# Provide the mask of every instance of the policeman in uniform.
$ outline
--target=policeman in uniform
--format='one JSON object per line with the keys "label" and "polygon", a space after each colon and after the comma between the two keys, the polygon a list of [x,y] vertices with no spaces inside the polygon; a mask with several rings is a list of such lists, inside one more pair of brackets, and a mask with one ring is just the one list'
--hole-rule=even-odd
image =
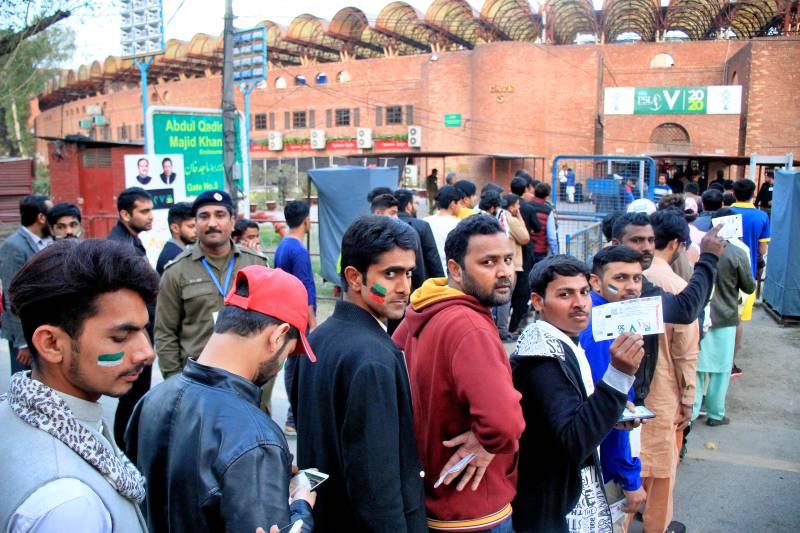
{"label": "policeman in uniform", "polygon": [[[231,289],[237,273],[241,268],[252,265],[268,266],[267,256],[249,248],[237,246],[230,237],[235,223],[233,202],[229,194],[223,191],[213,190],[201,193],[192,205],[192,214],[196,219],[197,245],[186,249],[165,267],[157,302],[155,325],[155,347],[161,371],[165,378],[180,373],[189,357],[196,358],[201,352],[212,333],[217,314],[224,304],[224,298]],[[274,383],[274,378],[262,387],[262,408],[269,410],[271,394]]]}

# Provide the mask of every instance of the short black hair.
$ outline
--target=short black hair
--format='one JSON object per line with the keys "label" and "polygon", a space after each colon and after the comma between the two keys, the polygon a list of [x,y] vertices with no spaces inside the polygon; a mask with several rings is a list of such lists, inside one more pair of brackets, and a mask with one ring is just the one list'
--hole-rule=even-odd
{"label": "short black hair", "polygon": [[726,206],[730,206],[737,201],[733,194],[729,192],[725,192],[723,195],[723,205]]}
{"label": "short black hair", "polygon": [[370,209],[373,213],[378,210],[384,210],[393,207],[399,207],[399,203],[397,199],[391,194],[382,194],[373,198],[371,202]]}
{"label": "short black hair", "polygon": [[535,191],[534,193],[536,198],[543,199],[547,199],[551,195],[552,189],[550,185],[541,181],[540,183],[535,186]]}
{"label": "short black hair", "polygon": [[75,341],[82,334],[85,321],[98,313],[97,300],[101,295],[127,289],[134,291],[142,298],[145,304],[155,304],[160,278],[146,260],[138,255],[132,246],[115,241],[94,239],[85,241],[69,240],[59,241],[47,247],[27,262],[11,281],[8,291],[12,312],[20,318],[25,338],[35,362],[39,356],[31,337],[37,328],[45,324],[60,327]]}
{"label": "short black hair", "polygon": [[383,216],[370,215],[357,218],[347,229],[343,236],[341,250],[340,276],[343,288],[346,292],[348,286],[344,271],[349,266],[353,266],[366,280],[366,274],[369,266],[376,263],[381,255],[396,248],[416,251],[416,237],[412,228],[404,222]]}
{"label": "short black hair", "polygon": [[606,215],[602,221],[602,232],[604,236],[606,241],[611,241],[613,236],[613,228],[615,223],[624,213],[619,211],[615,211]]}
{"label": "short black hair", "polygon": [[723,193],[715,188],[710,188],[704,192],[701,198],[704,211],[715,211],[721,208],[723,200]]}
{"label": "short black hair", "polygon": [[732,209],[728,207],[722,207],[717,210],[712,214],[711,218],[714,219],[721,217],[736,215],[737,213]]}
{"label": "short black hair", "polygon": [[175,224],[179,224],[187,220],[193,219],[191,202],[178,202],[169,207],[168,213],[168,218],[167,216],[168,225]]}
{"label": "short black hair", "polygon": [[630,225],[643,226],[652,225],[647,214],[640,212],[632,212],[630,213],[626,213],[621,216],[614,222],[612,232],[612,238],[617,240],[622,241],[625,235],[627,227]]}
{"label": "short black hair", "polygon": [[50,226],[52,226],[56,224],[61,217],[68,216],[75,217],[80,223],[82,220],[81,213],[78,207],[71,203],[59,203],[55,205],[47,211],[47,221]]}
{"label": "short black hair", "polygon": [[696,195],[699,194],[699,184],[696,182],[690,182],[686,184],[684,188],[684,192],[694,194]]}
{"label": "short black hair", "polygon": [[715,181],[710,184],[707,190],[717,190],[721,193],[725,192],[725,188],[724,186],[721,182],[717,181]]}
{"label": "short black hair", "polygon": [[371,204],[374,198],[380,195],[387,194],[391,194],[394,192],[388,187],[376,187],[369,192],[367,196],[367,202]]}
{"label": "short black hair", "polygon": [[458,180],[454,185],[463,195],[463,197],[469,197],[477,194],[477,189],[475,185],[471,182],[467,180]]}
{"label": "short black hair", "polygon": [[733,185],[733,194],[738,202],[749,202],[752,198],[755,192],[756,184],[748,179],[739,179]]}
{"label": "short black hair", "polygon": [[503,200],[502,206],[507,209],[515,204],[519,202],[520,198],[519,196],[513,193],[507,193],[502,198],[502,202]]}
{"label": "short black hair", "polygon": [[[287,322],[254,310],[248,310],[232,305],[225,305],[220,311],[213,329],[216,334],[232,333],[242,337],[248,337],[258,334],[270,325],[279,325]],[[244,297],[249,296],[249,286],[246,276],[237,279],[235,294]],[[298,329],[290,325],[287,335],[288,340],[296,340],[300,338]]]}
{"label": "short black hair", "polygon": [[510,184],[510,188],[511,192],[521,197],[525,192],[528,185],[528,178],[518,175],[511,180]]}
{"label": "short black hair", "polygon": [[588,281],[590,273],[588,266],[583,262],[572,256],[569,256],[561,254],[548,257],[537,263],[532,269],[529,275],[529,281],[531,292],[540,295],[543,299],[546,293],[547,287],[557,276],[569,277],[582,276]]}
{"label": "short black hair", "polygon": [[258,223],[250,219],[243,218],[241,219],[237,219],[234,224],[234,228],[231,234],[232,237],[237,238],[241,237],[248,228],[252,228],[259,229]]}
{"label": "short black hair", "polygon": [[462,268],[465,268],[464,259],[467,253],[470,238],[475,235],[492,235],[496,233],[505,233],[495,217],[483,215],[477,215],[468,217],[459,222],[457,226],[447,235],[444,248],[446,261],[452,259],[458,263]]}
{"label": "short black hair", "polygon": [[163,158],[161,163],[163,168],[164,163],[167,162],[173,163],[171,159],[172,158],[166,157],[164,158]]}
{"label": "short black hair", "polygon": [[479,205],[479,209],[486,211],[494,207],[501,207],[501,199],[499,194],[495,191],[488,191],[481,195]]}
{"label": "short black hair", "polygon": [[594,255],[592,262],[592,272],[597,276],[602,277],[608,264],[616,262],[631,263],[641,263],[642,257],[641,253],[626,246],[619,245],[602,248],[598,253]]}
{"label": "short black hair", "polygon": [[683,212],[685,205],[685,196],[681,193],[672,193],[664,196],[660,199],[657,206],[658,210],[666,209],[672,207],[676,208]]}
{"label": "short black hair", "polygon": [[289,228],[293,229],[301,225],[309,215],[310,211],[309,205],[302,201],[298,200],[294,200],[287,203],[284,208],[284,217]]}
{"label": "short black hair", "polygon": [[719,169],[716,171],[716,175],[718,180],[723,180],[725,175],[725,174],[724,170],[720,169]]}
{"label": "short black hair", "polygon": [[130,187],[123,190],[119,195],[117,199],[117,210],[132,213],[134,208],[135,202],[141,200],[148,200],[152,201],[152,195],[144,189],[140,187]]}
{"label": "short black hair", "polygon": [[724,181],[723,186],[725,191],[732,191],[732,190],[734,186],[734,181],[729,179],[728,179]]}
{"label": "short black hair", "polygon": [[481,197],[485,193],[489,191],[493,191],[501,195],[504,189],[499,185],[495,183],[491,182],[487,182],[482,186],[481,191]]}
{"label": "short black hair", "polygon": [[446,185],[439,189],[436,199],[436,206],[441,210],[448,209],[452,202],[458,202],[462,197],[458,190],[454,186]]}
{"label": "short black hair", "polygon": [[660,250],[665,249],[669,242],[677,238],[680,243],[686,243],[690,242],[690,232],[688,224],[682,213],[676,209],[664,209],[655,212],[650,217],[650,221],[653,228],[655,239],[655,249]]}
{"label": "short black hair", "polygon": [[142,161],[146,161],[149,165],[149,161],[146,157],[142,157],[137,160],[137,168],[140,162],[141,163]]}
{"label": "short black hair", "polygon": [[397,200],[398,204],[398,211],[404,212],[409,204],[413,202],[413,191],[406,189],[397,189],[393,194]]}
{"label": "short black hair", "polygon": [[28,227],[36,223],[39,214],[47,214],[47,204],[48,198],[43,195],[38,195],[29,195],[22,198],[19,205],[20,218],[21,226]]}

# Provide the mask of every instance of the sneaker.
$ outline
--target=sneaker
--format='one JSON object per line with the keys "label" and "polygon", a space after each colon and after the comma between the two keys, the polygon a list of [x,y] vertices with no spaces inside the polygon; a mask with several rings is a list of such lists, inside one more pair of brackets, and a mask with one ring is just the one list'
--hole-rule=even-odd
{"label": "sneaker", "polygon": [[718,426],[727,425],[730,423],[730,419],[726,416],[724,416],[723,419],[719,420],[710,418],[707,419],[706,424],[709,426],[713,427]]}
{"label": "sneaker", "polygon": [[741,378],[743,375],[743,371],[738,367],[734,364],[732,367],[731,374],[731,380],[735,380]]}
{"label": "sneaker", "polygon": [[676,521],[672,521],[667,528],[666,533],[686,533],[686,526],[681,523]]}
{"label": "sneaker", "polygon": [[705,405],[702,405],[699,410],[698,413],[698,418],[707,416],[707,411]]}

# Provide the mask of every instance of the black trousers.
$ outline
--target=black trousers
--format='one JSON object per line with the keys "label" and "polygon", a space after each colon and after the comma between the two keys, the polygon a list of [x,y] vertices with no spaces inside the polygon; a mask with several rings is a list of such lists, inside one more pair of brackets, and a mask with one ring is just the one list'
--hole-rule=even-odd
{"label": "black trousers", "polygon": [[134,383],[130,391],[119,399],[114,421],[114,438],[119,448],[125,450],[124,436],[127,425],[133,410],[137,402],[149,391],[150,387],[152,372],[152,365],[147,365]]}
{"label": "black trousers", "polygon": [[530,298],[530,291],[528,279],[529,269],[518,273],[512,294],[511,305],[511,316],[508,328],[509,332],[515,332],[519,327],[522,320],[528,313]]}

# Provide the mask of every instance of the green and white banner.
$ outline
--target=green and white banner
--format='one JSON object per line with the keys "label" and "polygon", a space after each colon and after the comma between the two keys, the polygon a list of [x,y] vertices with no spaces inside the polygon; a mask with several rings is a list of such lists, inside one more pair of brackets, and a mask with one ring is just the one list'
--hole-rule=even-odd
{"label": "green and white banner", "polygon": [[646,88],[626,87],[618,87],[606,88],[604,94],[604,114],[609,115],[683,114],[734,115],[741,114],[742,87],[738,85],[728,86],[682,87],[650,87]]}

